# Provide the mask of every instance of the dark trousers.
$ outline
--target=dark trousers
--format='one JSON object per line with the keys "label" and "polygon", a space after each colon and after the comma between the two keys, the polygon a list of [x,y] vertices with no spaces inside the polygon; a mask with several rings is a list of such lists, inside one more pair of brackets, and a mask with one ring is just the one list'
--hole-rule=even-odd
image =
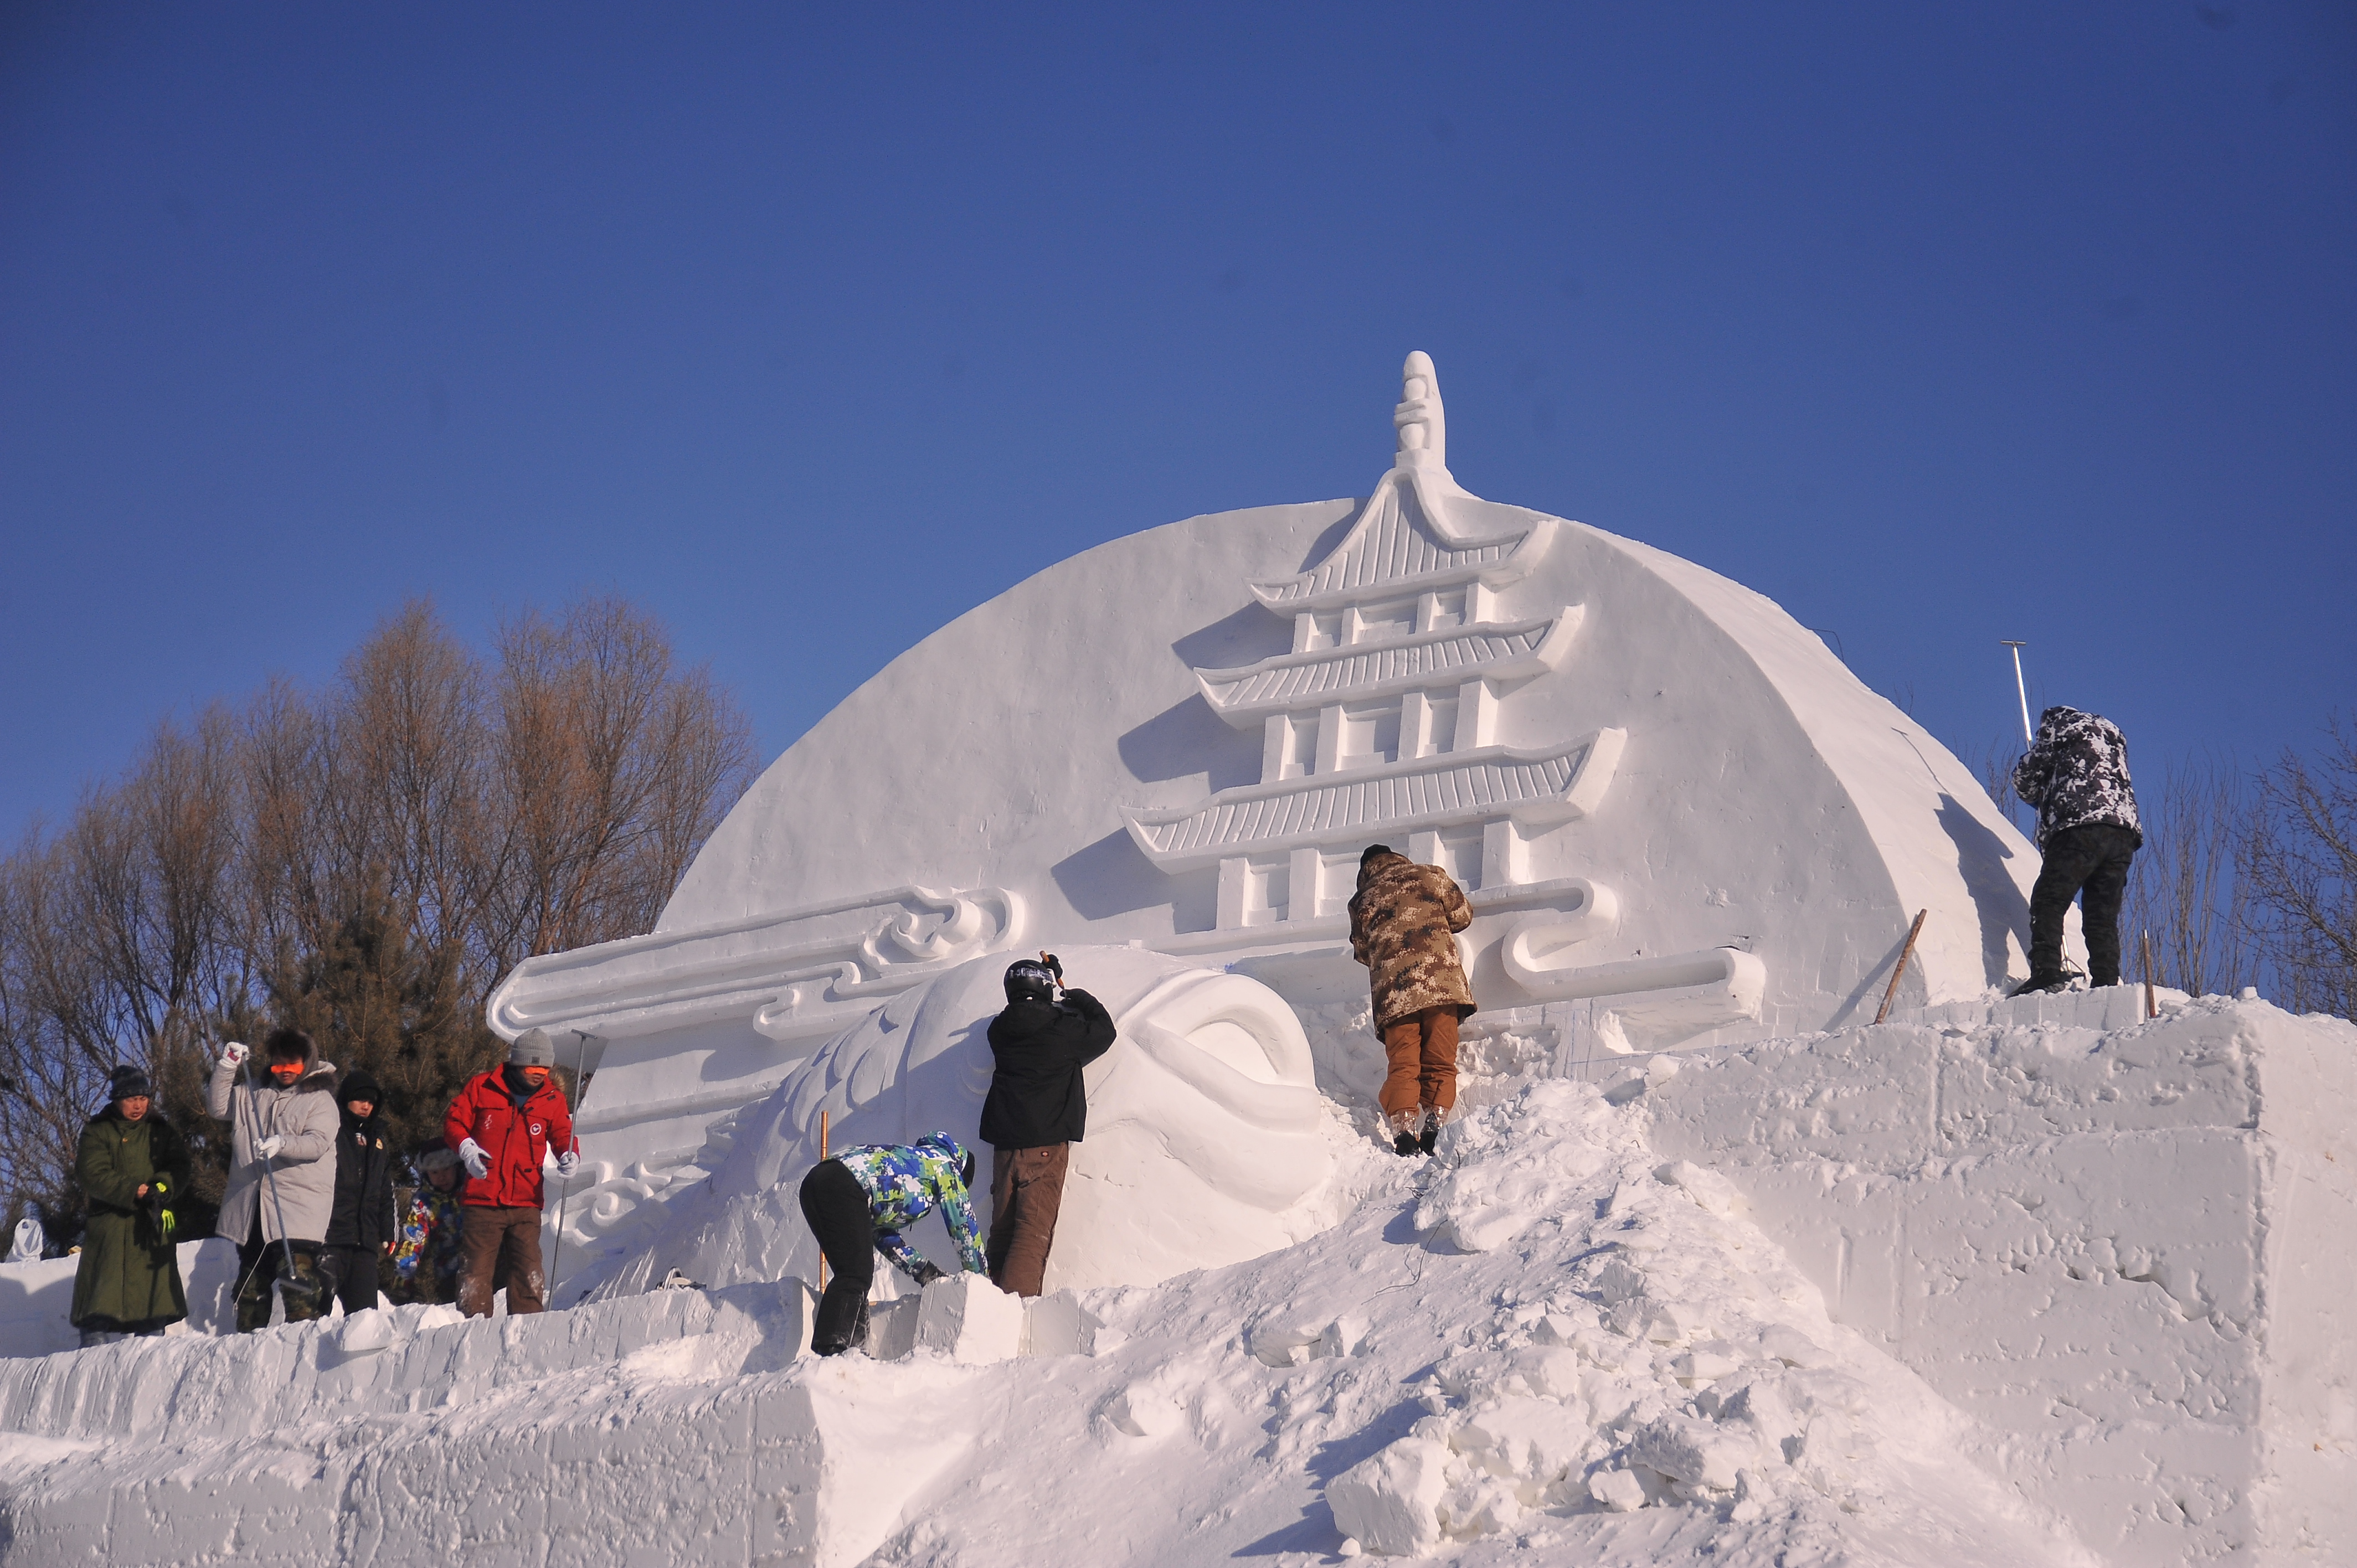
{"label": "dark trousers", "polygon": [[322,1316],[328,1307],[327,1294],[317,1267],[317,1243],[296,1240],[290,1244],[264,1240],[257,1221],[238,1246],[239,1284],[233,1298],[236,1330],[248,1333],[269,1325],[272,1284],[285,1273],[288,1277],[284,1294],[288,1322],[305,1321]]}
{"label": "dark trousers", "polygon": [[468,1316],[489,1316],[495,1289],[495,1273],[505,1282],[511,1316],[542,1312],[545,1285],[540,1250],[541,1211],[538,1208],[463,1205],[458,1305]]}
{"label": "dark trousers", "polygon": [[377,1249],[343,1246],[322,1246],[317,1263],[328,1292],[340,1302],[348,1316],[377,1306],[378,1290]]}
{"label": "dark trousers", "polygon": [[813,1349],[820,1355],[833,1355],[865,1343],[867,1302],[876,1266],[875,1229],[868,1195],[855,1175],[838,1160],[829,1159],[815,1165],[800,1186],[801,1208],[832,1273],[818,1308],[813,1329]]}
{"label": "dark trousers", "polygon": [[986,1245],[990,1279],[1001,1288],[1028,1298],[1042,1294],[1045,1266],[1052,1242],[1070,1161],[1069,1143],[1018,1149],[995,1148],[992,1184],[993,1216]]}
{"label": "dark trousers", "polygon": [[2090,984],[2114,986],[2120,979],[2121,940],[2119,915],[2138,837],[2132,830],[2106,822],[2065,829],[2050,836],[2030,898],[2031,937],[2029,958],[2032,979],[2052,979],[2062,974],[2063,918],[2074,897],[2081,899],[2083,932],[2090,960]]}

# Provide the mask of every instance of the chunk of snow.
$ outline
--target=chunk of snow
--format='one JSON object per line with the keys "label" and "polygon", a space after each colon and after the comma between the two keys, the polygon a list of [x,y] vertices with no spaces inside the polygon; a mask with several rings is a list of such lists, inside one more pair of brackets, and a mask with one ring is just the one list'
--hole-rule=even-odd
{"label": "chunk of snow", "polygon": [[1589,1493],[1608,1509],[1616,1513],[1632,1512],[1641,1508],[1645,1501],[1644,1488],[1636,1477],[1626,1469],[1600,1471],[1589,1477],[1587,1483]]}
{"label": "chunk of snow", "polygon": [[1338,1528],[1372,1552],[1386,1555],[1420,1555],[1437,1546],[1442,1533],[1437,1511],[1447,1488],[1448,1449],[1436,1442],[1411,1437],[1394,1443],[1328,1482],[1325,1494]]}
{"label": "chunk of snow", "polygon": [[1008,1359],[1021,1354],[1025,1315],[1024,1299],[996,1286],[985,1275],[963,1272],[931,1282],[920,1297],[916,1341],[918,1348],[935,1351],[963,1364],[975,1365]]}

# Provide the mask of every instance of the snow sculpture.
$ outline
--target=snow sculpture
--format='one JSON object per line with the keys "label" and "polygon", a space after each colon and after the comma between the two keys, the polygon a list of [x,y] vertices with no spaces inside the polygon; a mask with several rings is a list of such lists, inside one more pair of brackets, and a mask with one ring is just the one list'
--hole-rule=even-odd
{"label": "snow sculpture", "polygon": [[[1335,1152],[1352,1136],[1315,1086],[1308,1044],[1291,1008],[1265,985],[1138,949],[1066,949],[1067,971],[1109,1008],[1121,1032],[1114,1048],[1087,1069],[1088,1137],[1075,1148],[1047,1280],[1049,1288],[1156,1282],[1185,1270],[1238,1262],[1303,1239],[1329,1224]],[[940,1127],[974,1144],[993,1065],[985,1028],[1003,1003],[1000,956],[972,961],[895,998],[806,1058],[781,1086],[738,1118],[708,1183],[586,1241],[604,1261],[576,1279],[603,1296],[642,1290],[674,1268],[709,1286],[818,1273],[819,1255],[798,1210],[799,1180],[818,1158],[820,1112],[828,1113],[831,1148],[903,1140]],[[955,1266],[947,1233],[935,1216],[910,1239],[928,1257]],[[977,1147],[985,1187],[990,1151]]]}
{"label": "snow sculpture", "polygon": [[884,1002],[979,956],[1082,942],[1127,944],[1263,980],[1302,1012],[1323,1064],[1363,1049],[1364,973],[1347,956],[1344,908],[1360,849],[1378,840],[1448,868],[1467,887],[1477,919],[1461,940],[1481,1009],[1469,1033],[1560,1061],[1824,1029],[1870,1015],[1915,910],[1931,912],[1899,999],[1902,1006],[1976,994],[2020,961],[2034,854],[1959,762],[1769,600],[1689,563],[1591,527],[1473,496],[1452,477],[1437,372],[1422,353],[1407,359],[1391,465],[1363,499],[1252,509],[1188,520],[1103,544],[1042,572],[932,634],[856,691],[774,763],[706,844],[651,935],[522,963],[491,1002],[494,1028],[576,1030],[559,1055],[596,1072],[582,1122],[594,1172],[575,1189],[603,1226],[691,1172],[714,1122],[776,1090],[811,1052]]}

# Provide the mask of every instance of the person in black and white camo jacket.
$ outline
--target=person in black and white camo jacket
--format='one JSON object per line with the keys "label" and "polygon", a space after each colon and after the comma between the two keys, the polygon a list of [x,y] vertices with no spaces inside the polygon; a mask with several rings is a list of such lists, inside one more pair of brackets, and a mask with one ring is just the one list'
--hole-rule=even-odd
{"label": "person in black and white camo jacket", "polygon": [[2061,989],[2066,983],[2061,950],[2064,916],[2074,897],[2080,897],[2093,986],[2119,984],[2121,951],[2119,916],[2132,859],[2143,841],[2122,731],[2101,716],[2057,705],[2042,712],[2035,742],[2013,772],[2015,792],[2040,811],[2036,839],[2044,859],[2030,897],[2030,977],[2014,994]]}

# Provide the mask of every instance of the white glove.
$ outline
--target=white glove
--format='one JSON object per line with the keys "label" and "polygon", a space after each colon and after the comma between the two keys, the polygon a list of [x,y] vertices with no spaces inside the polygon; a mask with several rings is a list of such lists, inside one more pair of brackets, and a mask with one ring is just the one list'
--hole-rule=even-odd
{"label": "white glove", "polygon": [[259,1159],[269,1160],[274,1158],[284,1146],[285,1141],[283,1135],[272,1134],[262,1139],[254,1146],[254,1151]]}
{"label": "white glove", "polygon": [[576,1150],[568,1150],[556,1158],[555,1164],[557,1174],[561,1179],[568,1181],[574,1176],[579,1165],[579,1155]]}
{"label": "white glove", "polygon": [[241,1042],[231,1041],[221,1047],[221,1060],[233,1068],[242,1065],[250,1056],[250,1048]]}
{"label": "white glove", "polygon": [[488,1176],[490,1162],[486,1152],[470,1137],[462,1141],[458,1152],[468,1176],[475,1179],[482,1179]]}

